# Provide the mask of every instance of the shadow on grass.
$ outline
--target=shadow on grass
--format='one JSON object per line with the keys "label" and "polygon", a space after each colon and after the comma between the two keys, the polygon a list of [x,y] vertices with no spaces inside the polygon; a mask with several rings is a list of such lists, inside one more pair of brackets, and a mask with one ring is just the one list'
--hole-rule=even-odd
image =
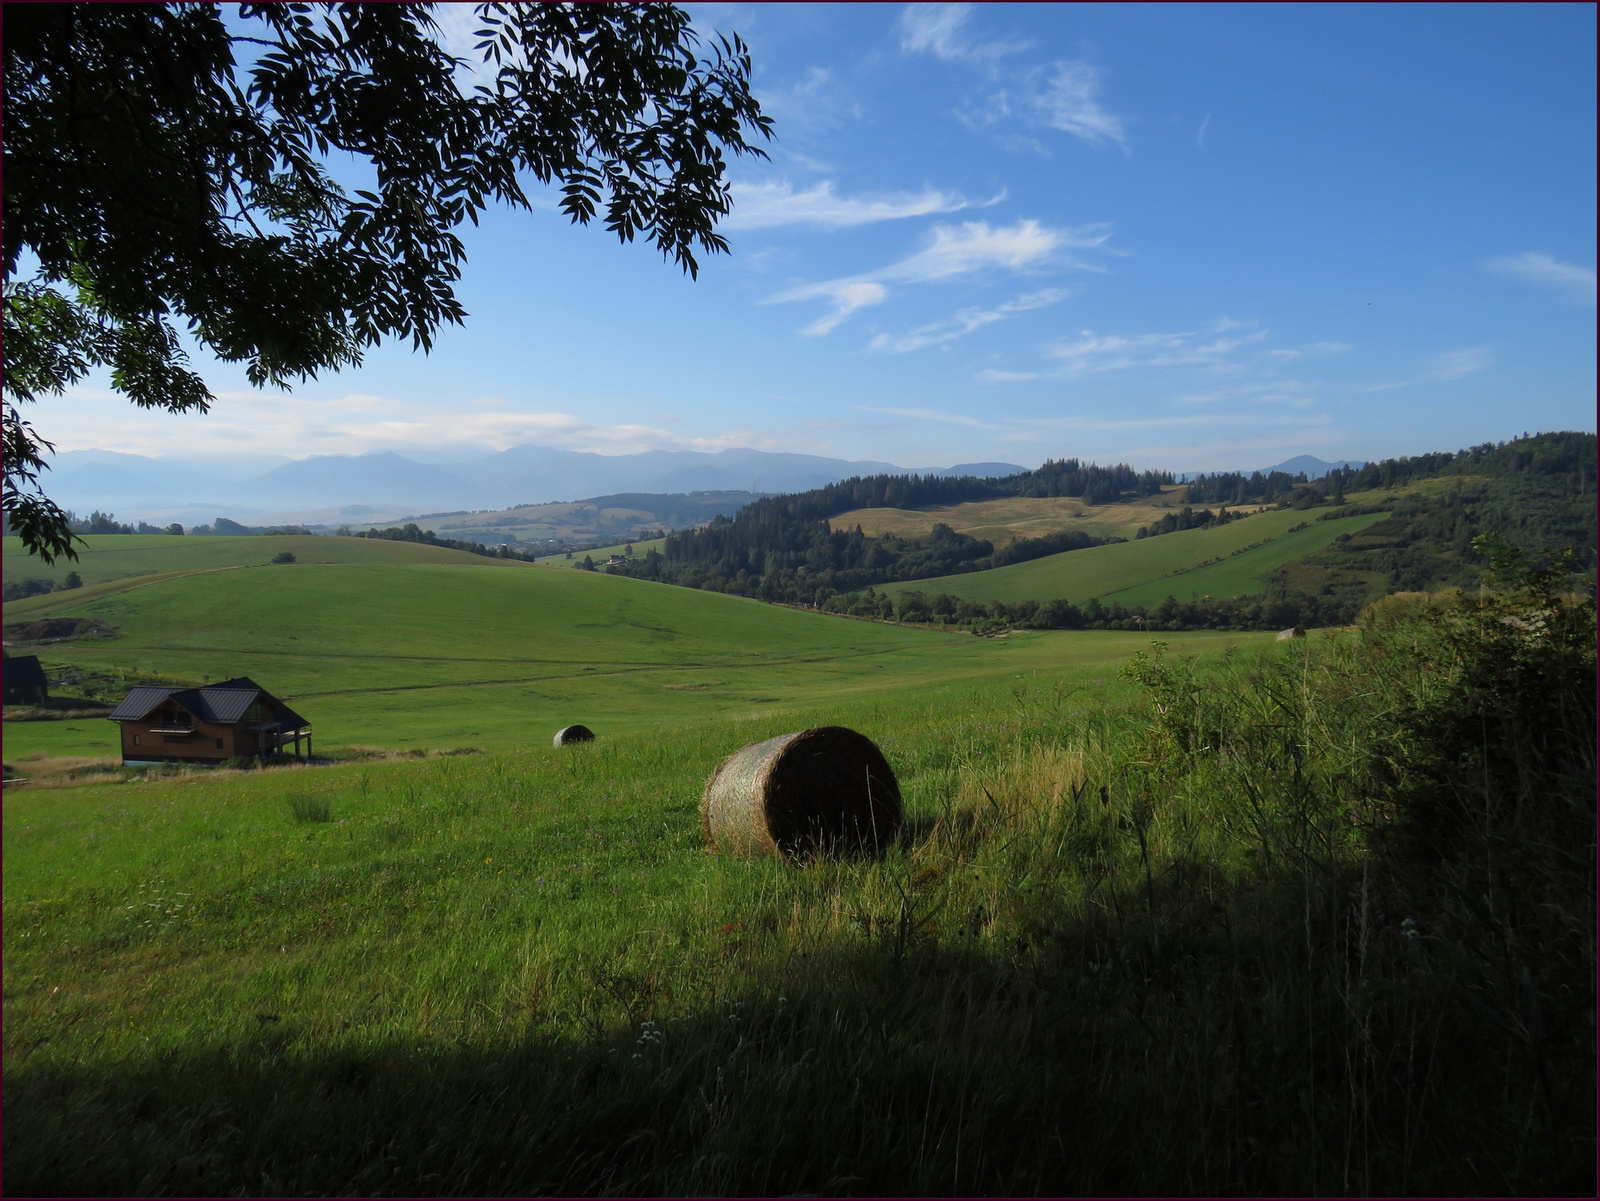
{"label": "shadow on grass", "polygon": [[[290,1012],[257,1015],[253,1036],[233,1046],[168,1050],[92,1064],[11,1058],[6,1075],[6,1182],[13,1194],[836,1195],[1594,1194],[1593,1130],[1581,1094],[1563,1121],[1538,1110],[1535,1071],[1507,1054],[1504,1033],[1418,976],[1416,994],[1339,1017],[1346,964],[1335,941],[1316,948],[1330,967],[1307,979],[1302,931],[1276,935],[1243,910],[1152,942],[1134,919],[1106,918],[1032,932],[1002,946],[971,925],[944,943],[930,935],[905,946],[871,935],[769,956],[759,931],[728,953],[748,960],[741,990],[672,1013],[590,977],[594,1037],[548,1036],[526,1021],[442,1035],[354,1029],[319,1035]],[[1335,927],[1323,901],[1312,902],[1319,940]]]}

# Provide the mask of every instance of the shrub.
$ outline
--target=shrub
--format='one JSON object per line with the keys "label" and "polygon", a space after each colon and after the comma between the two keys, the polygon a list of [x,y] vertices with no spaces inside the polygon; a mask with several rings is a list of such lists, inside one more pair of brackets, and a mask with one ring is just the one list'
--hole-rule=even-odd
{"label": "shrub", "polygon": [[271,564],[292,564],[297,560],[293,552],[283,551],[275,555],[271,560]]}

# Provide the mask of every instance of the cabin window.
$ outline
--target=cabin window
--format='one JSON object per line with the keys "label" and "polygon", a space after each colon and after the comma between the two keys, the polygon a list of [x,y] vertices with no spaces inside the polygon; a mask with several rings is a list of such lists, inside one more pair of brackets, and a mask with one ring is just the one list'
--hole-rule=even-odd
{"label": "cabin window", "polygon": [[223,739],[219,737],[215,739],[216,749],[223,749]]}
{"label": "cabin window", "polygon": [[244,716],[245,721],[255,723],[264,721],[267,717],[265,706],[258,700],[250,705]]}
{"label": "cabin window", "polygon": [[140,745],[140,737],[137,733],[132,736],[132,743],[136,746]]}

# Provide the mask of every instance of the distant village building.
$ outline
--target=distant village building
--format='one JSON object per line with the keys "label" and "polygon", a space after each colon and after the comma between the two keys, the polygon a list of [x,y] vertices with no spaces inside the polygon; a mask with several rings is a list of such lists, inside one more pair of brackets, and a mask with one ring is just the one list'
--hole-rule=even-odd
{"label": "distant village building", "polygon": [[304,758],[311,758],[311,731],[308,722],[251,680],[243,677],[197,688],[142,686],[133,688],[107,718],[120,723],[123,762],[219,764],[236,757],[251,756],[267,761],[290,754],[302,758],[301,743],[304,739]]}
{"label": "distant village building", "polygon": [[8,705],[19,704],[39,704],[48,699],[48,681],[36,655],[11,656],[6,654],[0,666],[0,681],[3,685],[3,703]]}

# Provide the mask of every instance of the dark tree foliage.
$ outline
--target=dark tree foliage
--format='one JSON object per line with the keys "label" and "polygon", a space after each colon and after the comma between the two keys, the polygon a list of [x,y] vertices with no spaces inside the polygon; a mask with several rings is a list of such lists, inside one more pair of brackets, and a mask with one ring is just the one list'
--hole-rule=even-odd
{"label": "dark tree foliage", "polygon": [[1246,515],[1238,512],[1230,513],[1224,504],[1216,514],[1209,509],[1196,511],[1187,505],[1176,513],[1168,513],[1149,525],[1139,529],[1136,534],[1137,539],[1185,530],[1211,528],[1225,524]]}
{"label": "dark tree foliage", "polygon": [[1247,476],[1236,472],[1198,476],[1186,486],[1185,500],[1191,504],[1200,503],[1243,504],[1248,503],[1273,504],[1294,493],[1297,485],[1307,483],[1304,474],[1293,476],[1277,470],[1264,476],[1258,471]]}
{"label": "dark tree foliage", "polygon": [[[4,505],[13,531],[46,560],[73,553],[62,512],[39,489],[47,444],[15,407],[109,367],[114,387],[142,407],[204,412],[213,397],[180,348],[179,327],[224,361],[243,362],[254,385],[280,385],[359,363],[366,347],[399,337],[426,351],[439,327],[466,317],[454,293],[464,255],[457,228],[493,202],[529,207],[519,175],[560,185],[562,209],[579,224],[598,217],[625,243],[641,235],[692,276],[700,253],[728,249],[715,224],[730,209],[725,154],[762,153],[748,138],[769,136],[770,124],[749,92],[750,57],[737,36],[701,56],[686,13],[669,5],[483,4],[479,45],[490,81],[465,93],[456,83],[457,61],[438,45],[426,5],[241,5],[236,14],[250,36],[230,31],[221,6],[44,4],[4,6]],[[373,168],[376,190],[346,194],[323,168],[333,152],[349,153]],[[235,58],[242,42],[255,54],[247,70]]]}
{"label": "dark tree foliage", "polygon": [[94,510],[88,518],[78,519],[70,510],[63,513],[67,527],[73,534],[132,534],[136,530],[132,525],[116,522],[114,513],[104,513]]}

